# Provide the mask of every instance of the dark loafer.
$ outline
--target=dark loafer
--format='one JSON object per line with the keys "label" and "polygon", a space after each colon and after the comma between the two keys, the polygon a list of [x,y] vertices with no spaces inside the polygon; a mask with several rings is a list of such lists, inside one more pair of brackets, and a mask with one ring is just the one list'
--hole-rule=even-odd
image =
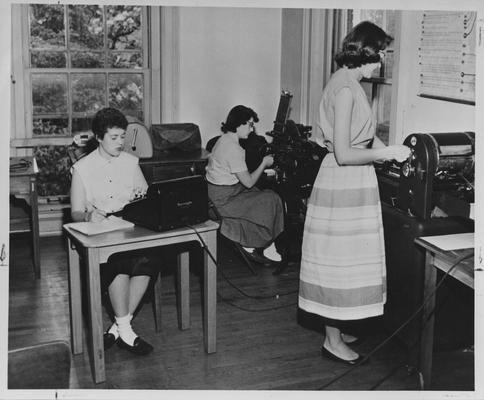
{"label": "dark loafer", "polygon": [[361,355],[359,355],[356,359],[350,360],[346,360],[341,358],[337,356],[333,353],[331,352],[323,346],[322,345],[321,351],[321,355],[331,360],[340,362],[344,363],[348,365],[362,364],[366,364],[370,361],[367,358],[363,363],[362,361],[365,357]]}
{"label": "dark loafer", "polygon": [[123,341],[120,337],[117,343],[119,347],[127,350],[134,354],[139,355],[146,355],[150,353],[153,349],[153,346],[152,346],[148,343],[139,337],[137,337],[134,341],[133,345],[132,346]]}
{"label": "dark loafer", "polygon": [[114,334],[107,332],[105,332],[103,336],[104,350],[108,350],[110,348],[116,343],[119,338],[119,335],[117,339],[114,335]]}

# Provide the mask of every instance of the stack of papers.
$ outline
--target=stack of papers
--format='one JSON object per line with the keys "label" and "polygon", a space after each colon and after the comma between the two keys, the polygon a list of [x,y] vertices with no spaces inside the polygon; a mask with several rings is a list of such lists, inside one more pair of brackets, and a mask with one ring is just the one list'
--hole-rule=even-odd
{"label": "stack of papers", "polygon": [[474,232],[470,233],[450,234],[447,235],[429,236],[422,237],[420,238],[435,246],[445,251],[474,248]]}
{"label": "stack of papers", "polygon": [[119,230],[130,228],[134,227],[134,223],[127,221],[115,216],[110,216],[101,222],[82,222],[72,223],[67,226],[86,235],[93,235]]}

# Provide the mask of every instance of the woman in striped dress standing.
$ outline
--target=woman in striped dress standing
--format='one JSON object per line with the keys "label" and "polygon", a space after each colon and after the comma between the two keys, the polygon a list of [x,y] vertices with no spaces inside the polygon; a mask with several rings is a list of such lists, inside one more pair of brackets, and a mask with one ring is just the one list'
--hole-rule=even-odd
{"label": "woman in striped dress standing", "polygon": [[374,70],[380,66],[383,51],[393,39],[371,22],[365,21],[355,26],[344,39],[341,51],[334,58],[340,68],[335,72],[324,89],[319,109],[320,115],[316,139],[319,144],[328,148],[329,152],[324,159],[314,185],[308,204],[303,237],[299,295],[299,307],[308,312],[322,316],[325,324],[325,337],[321,351],[323,356],[350,364],[358,363],[363,358],[347,345],[357,339],[342,332],[350,321],[381,315],[386,299],[386,278],[383,228],[377,180],[372,162],[376,160],[395,160],[402,163],[410,154],[410,149],[403,145],[385,146],[375,135],[376,122],[366,95],[359,82],[363,77],[370,78]]}

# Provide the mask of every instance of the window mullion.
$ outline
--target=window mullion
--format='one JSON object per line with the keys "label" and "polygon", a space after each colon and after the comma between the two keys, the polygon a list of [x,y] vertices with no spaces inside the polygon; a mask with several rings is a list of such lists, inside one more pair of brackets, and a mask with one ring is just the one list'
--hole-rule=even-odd
{"label": "window mullion", "polygon": [[108,45],[108,30],[107,21],[108,15],[107,10],[107,6],[103,6],[103,13],[104,17],[103,21],[104,29],[104,55],[105,77],[105,106],[108,107],[109,105],[109,84],[108,82],[110,73],[107,71],[108,67],[109,52]]}
{"label": "window mullion", "polygon": [[72,137],[73,120],[72,97],[72,79],[71,62],[70,37],[69,27],[70,25],[69,10],[69,6],[65,4],[65,38],[67,70],[67,103],[68,117],[68,129]]}

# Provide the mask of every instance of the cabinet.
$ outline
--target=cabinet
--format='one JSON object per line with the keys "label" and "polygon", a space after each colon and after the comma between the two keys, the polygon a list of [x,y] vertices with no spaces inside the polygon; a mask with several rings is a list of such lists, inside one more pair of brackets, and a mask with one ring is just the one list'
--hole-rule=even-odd
{"label": "cabinet", "polygon": [[203,149],[192,152],[182,152],[178,151],[162,152],[154,152],[153,157],[148,159],[140,159],[140,166],[145,177],[148,183],[158,181],[178,178],[195,175],[205,175],[205,168],[207,164],[209,152]]}

